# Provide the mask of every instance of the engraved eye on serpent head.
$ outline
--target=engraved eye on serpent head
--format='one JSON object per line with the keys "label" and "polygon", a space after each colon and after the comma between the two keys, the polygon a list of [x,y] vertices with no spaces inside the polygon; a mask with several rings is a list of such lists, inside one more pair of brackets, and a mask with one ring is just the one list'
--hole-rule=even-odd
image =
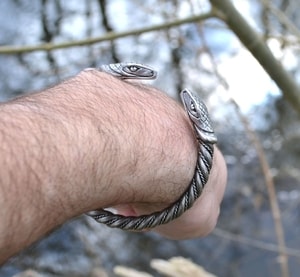
{"label": "engraved eye on serpent head", "polygon": [[190,91],[186,89],[184,89],[180,94],[182,102],[183,103],[186,110],[190,119],[193,123],[195,129],[200,139],[203,141],[211,143],[216,143],[217,139],[214,133],[207,109],[205,104],[194,94]]}
{"label": "engraved eye on serpent head", "polygon": [[143,79],[147,80],[154,79],[157,77],[157,72],[153,69],[148,66],[136,63],[115,63],[117,64],[101,65],[99,69],[120,79]]}
{"label": "engraved eye on serpent head", "polygon": [[131,65],[130,63],[122,67],[122,71],[127,74],[132,75],[132,78],[141,78],[154,79],[158,76],[157,75],[156,71],[152,69],[148,66],[145,66],[141,64],[132,63]]}

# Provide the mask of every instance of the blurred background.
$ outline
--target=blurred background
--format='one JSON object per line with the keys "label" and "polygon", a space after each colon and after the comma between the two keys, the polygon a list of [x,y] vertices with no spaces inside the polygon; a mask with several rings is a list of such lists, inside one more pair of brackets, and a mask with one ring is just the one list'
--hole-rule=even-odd
{"label": "blurred background", "polygon": [[[206,102],[214,123],[219,140],[218,145],[226,159],[229,173],[228,184],[216,230],[206,238],[183,241],[171,241],[152,233],[136,234],[108,228],[83,216],[68,222],[51,234],[12,259],[0,268],[0,277],[13,276],[31,268],[42,276],[100,276],[97,270],[104,269],[109,276],[115,276],[112,269],[117,265],[124,265],[159,276],[148,264],[155,258],[168,259],[175,256],[187,257],[217,276],[299,276],[300,266],[300,109],[285,96],[253,56],[241,43],[238,36],[217,15],[218,1],[194,0],[130,0],[89,0],[85,1],[39,0],[0,0],[0,101],[6,101],[22,94],[40,90],[76,74],[85,68],[123,61],[131,61],[148,64],[160,71],[158,79],[150,83],[177,99],[180,89],[186,87],[198,93]],[[242,16],[258,34],[290,75],[296,87],[300,76],[300,18],[298,14],[300,3],[296,0],[236,0],[232,2]],[[279,211],[281,216],[274,222],[274,214]],[[213,10],[210,2],[216,2]]]}

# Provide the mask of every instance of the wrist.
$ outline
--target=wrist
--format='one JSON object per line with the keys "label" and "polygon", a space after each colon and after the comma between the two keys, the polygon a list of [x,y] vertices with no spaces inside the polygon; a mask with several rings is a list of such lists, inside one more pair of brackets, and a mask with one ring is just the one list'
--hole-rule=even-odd
{"label": "wrist", "polygon": [[[98,160],[95,164],[101,164],[104,156],[111,162],[111,168],[105,171],[111,173],[97,182],[102,183],[110,183],[115,193],[112,204],[119,204],[139,202],[158,203],[172,203],[179,197],[186,188],[193,176],[197,155],[197,148],[192,128],[182,107],[175,101],[155,89],[138,85],[133,85],[116,79],[106,74],[95,71],[88,71],[81,74],[75,78],[82,78],[83,82],[87,82],[91,92],[98,97],[97,101],[94,124],[94,128],[101,130],[100,133],[105,133],[105,128],[109,129],[109,142],[114,141],[110,144],[109,155],[100,151]],[[98,135],[92,138],[95,144],[102,143],[103,139]],[[94,203],[99,203],[99,197],[96,192]],[[103,149],[103,146],[97,148]]]}

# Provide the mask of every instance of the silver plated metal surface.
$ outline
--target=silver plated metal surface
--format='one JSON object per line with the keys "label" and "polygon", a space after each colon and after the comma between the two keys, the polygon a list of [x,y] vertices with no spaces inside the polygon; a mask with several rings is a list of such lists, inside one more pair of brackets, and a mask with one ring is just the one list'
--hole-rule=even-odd
{"label": "silver plated metal surface", "polygon": [[144,79],[148,80],[150,79],[154,79],[157,77],[157,73],[155,70],[148,66],[140,64],[134,63],[117,63],[115,64],[101,65],[99,68],[100,70],[112,75],[118,78],[123,79]]}
{"label": "silver plated metal surface", "polygon": [[[88,212],[87,215],[93,218],[99,223],[103,223],[110,227],[128,230],[140,230],[152,228],[162,224],[165,224],[177,218],[190,208],[201,194],[205,185],[208,180],[213,160],[214,144],[218,141],[214,133],[206,106],[197,95],[186,89],[184,89],[180,94],[183,105],[193,125],[198,145],[198,157],[196,162],[194,175],[187,189],[175,203],[161,211],[146,215],[136,216],[126,216],[115,214],[105,209],[101,209]],[[155,79],[158,73],[148,66],[135,63],[119,63],[115,64],[103,65],[98,69],[121,79]]]}

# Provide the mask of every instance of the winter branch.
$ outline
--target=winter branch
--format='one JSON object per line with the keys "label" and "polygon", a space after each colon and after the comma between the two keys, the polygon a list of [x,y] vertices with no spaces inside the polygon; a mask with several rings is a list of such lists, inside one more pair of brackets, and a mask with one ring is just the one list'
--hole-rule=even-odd
{"label": "winter branch", "polygon": [[0,46],[0,54],[10,55],[17,54],[27,53],[37,51],[49,51],[66,48],[84,46],[102,42],[107,41],[111,41],[122,38],[130,36],[135,36],[147,33],[180,26],[180,25],[202,21],[216,16],[213,12],[209,12],[198,15],[192,16],[182,19],[175,20],[171,22],[167,22],[160,24],[155,25],[148,27],[140,28],[127,31],[119,32],[109,32],[102,36],[95,37],[83,39],[82,40],[70,41],[59,43],[46,43],[38,45],[18,46],[8,45],[10,46]]}

